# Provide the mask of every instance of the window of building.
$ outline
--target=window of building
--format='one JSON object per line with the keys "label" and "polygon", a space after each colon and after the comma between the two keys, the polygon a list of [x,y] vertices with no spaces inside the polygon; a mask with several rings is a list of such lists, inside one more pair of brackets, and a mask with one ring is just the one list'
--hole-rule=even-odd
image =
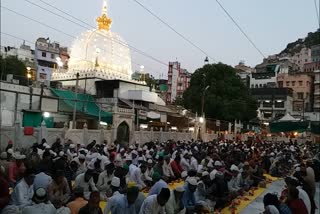
{"label": "window of building", "polygon": [[303,81],[299,81],[299,86],[302,86],[303,85]]}
{"label": "window of building", "polygon": [[267,107],[268,108],[272,107],[272,102],[269,100],[265,100],[267,101],[263,101],[263,107]]}
{"label": "window of building", "polygon": [[288,81],[286,81],[286,86],[290,86],[290,82]]}
{"label": "window of building", "polygon": [[308,87],[310,83],[309,82],[308,80],[306,83],[306,84]]}
{"label": "window of building", "polygon": [[283,86],[283,81],[279,81],[278,84],[279,88],[282,88]]}
{"label": "window of building", "polygon": [[42,52],[42,57],[46,57],[46,52]]}
{"label": "window of building", "polygon": [[303,99],[304,92],[303,94],[303,92],[299,92],[298,94],[297,92],[298,98],[299,99]]}
{"label": "window of building", "polygon": [[259,88],[262,88],[262,84],[259,84]]}
{"label": "window of building", "polygon": [[292,86],[295,86],[295,81],[293,81],[291,82]]}
{"label": "window of building", "polygon": [[275,108],[284,108],[284,101],[282,100],[276,100],[275,104]]}
{"label": "window of building", "polygon": [[51,59],[54,59],[55,58],[55,54],[51,54]]}
{"label": "window of building", "polygon": [[309,61],[307,60],[309,59],[305,59],[305,62]]}

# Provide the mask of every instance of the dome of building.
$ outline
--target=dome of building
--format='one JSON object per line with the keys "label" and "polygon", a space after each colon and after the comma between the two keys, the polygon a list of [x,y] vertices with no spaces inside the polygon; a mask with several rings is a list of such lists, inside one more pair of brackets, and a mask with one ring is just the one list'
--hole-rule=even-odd
{"label": "dome of building", "polygon": [[110,31],[111,20],[107,15],[107,5],[105,0],[104,0],[102,12],[101,16],[97,18],[98,28],[84,32],[74,41],[71,47],[70,59],[68,65],[68,73],[89,73],[103,79],[119,79],[130,80],[132,72],[130,50],[126,42],[116,33]]}

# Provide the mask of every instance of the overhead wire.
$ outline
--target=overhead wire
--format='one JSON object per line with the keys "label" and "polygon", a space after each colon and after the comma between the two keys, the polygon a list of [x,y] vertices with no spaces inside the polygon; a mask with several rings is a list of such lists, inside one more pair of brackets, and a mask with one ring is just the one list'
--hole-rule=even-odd
{"label": "overhead wire", "polygon": [[191,45],[197,49],[208,57],[212,59],[212,60],[217,62],[214,57],[211,56],[205,51],[200,47],[193,42],[188,38],[181,33],[179,32],[173,27],[168,23],[165,21],[159,16],[152,11],[143,4],[137,0],[131,0],[133,1],[138,4],[138,5],[144,9],[158,20],[163,24],[166,26],[179,36],[186,41]]}
{"label": "overhead wire", "polygon": [[319,7],[318,9],[317,0],[314,0],[314,4],[316,13],[317,20],[319,27],[320,30],[320,19],[319,15],[320,11],[320,0],[319,1]]}
{"label": "overhead wire", "polygon": [[[1,4],[1,8],[2,8],[11,12],[15,14],[23,17],[39,24],[49,28],[65,35],[74,39],[76,39],[76,37],[70,34],[64,32],[54,27],[48,25],[44,23],[27,16],[11,9],[2,5]],[[142,66],[141,65],[140,63],[137,63],[131,60],[132,63],[138,66]],[[119,58],[124,58],[123,56],[117,55],[115,55],[121,57]],[[101,48],[99,49],[103,50],[105,49]],[[158,73],[160,72],[156,71],[154,71]],[[8,35],[10,34],[6,33],[4,34],[8,34]]]}
{"label": "overhead wire", "polygon": [[218,0],[216,0],[216,1],[220,7],[231,20],[236,26],[240,31],[246,38],[250,43],[257,51],[264,59],[265,57],[265,55],[263,53],[257,46],[253,41],[248,35],[241,27],[237,22],[225,8]]}

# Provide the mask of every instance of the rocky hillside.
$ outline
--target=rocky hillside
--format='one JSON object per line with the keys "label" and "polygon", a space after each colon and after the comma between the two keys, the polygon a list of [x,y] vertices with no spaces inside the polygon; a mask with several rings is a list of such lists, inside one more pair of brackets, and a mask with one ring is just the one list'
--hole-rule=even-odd
{"label": "rocky hillside", "polygon": [[286,48],[282,51],[281,51],[279,55],[283,55],[281,56],[288,55],[292,55],[300,51],[302,47],[307,47],[309,48],[314,45],[320,44],[320,31],[315,31],[317,32],[312,32],[308,33],[307,37],[303,39],[299,39],[294,42],[288,44]]}

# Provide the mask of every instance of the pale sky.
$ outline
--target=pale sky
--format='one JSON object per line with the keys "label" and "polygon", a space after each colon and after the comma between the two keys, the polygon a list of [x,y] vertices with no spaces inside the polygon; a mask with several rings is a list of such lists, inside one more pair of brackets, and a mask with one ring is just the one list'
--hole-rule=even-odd
{"label": "pale sky", "polygon": [[[218,61],[234,66],[241,60],[245,61],[247,65],[254,66],[262,61],[262,57],[252,46],[240,32],[219,6],[215,0],[138,0],[143,4],[208,53]],[[266,56],[277,53],[284,49],[287,44],[301,37],[305,37],[308,32],[315,31],[318,27],[315,8],[313,0],[220,0],[221,3],[229,12]],[[118,33],[131,45],[166,63],[178,59],[183,67],[192,72],[203,65],[205,55],[193,47],[153,17],[132,0],[108,0],[108,12],[113,21],[111,30]],[[51,41],[57,41],[62,45],[70,47],[73,39],[67,36],[1,8],[1,31],[34,42],[39,37],[49,37]],[[1,0],[1,5],[38,20],[74,36],[78,35],[86,29],[32,5],[24,0]],[[92,25],[96,25],[95,18],[101,14],[102,0],[42,0]],[[145,71],[152,73],[156,78],[162,73],[167,75],[167,67],[132,51],[132,62],[145,65]],[[1,34],[1,45],[19,46],[22,41]],[[44,7],[48,7],[38,0],[28,0]],[[138,67],[133,64],[134,69]]]}

